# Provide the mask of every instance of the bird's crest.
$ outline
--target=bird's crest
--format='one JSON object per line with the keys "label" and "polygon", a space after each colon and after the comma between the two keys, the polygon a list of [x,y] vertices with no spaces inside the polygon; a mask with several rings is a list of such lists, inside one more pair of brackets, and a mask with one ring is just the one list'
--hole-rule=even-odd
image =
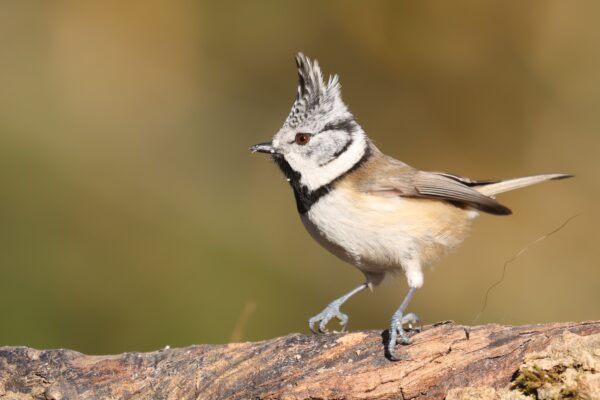
{"label": "bird's crest", "polygon": [[308,118],[324,115],[340,107],[345,107],[341,99],[339,79],[337,75],[330,76],[327,83],[325,83],[319,64],[317,60],[311,60],[302,53],[298,53],[296,57],[296,62],[298,73],[298,86],[296,98],[291,111],[285,123],[289,127],[295,127],[299,125]]}

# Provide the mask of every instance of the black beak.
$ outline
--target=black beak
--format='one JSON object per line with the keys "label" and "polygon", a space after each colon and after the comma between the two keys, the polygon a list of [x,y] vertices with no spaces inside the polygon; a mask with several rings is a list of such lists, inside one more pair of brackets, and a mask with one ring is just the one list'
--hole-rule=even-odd
{"label": "black beak", "polygon": [[266,143],[262,143],[256,144],[250,147],[250,151],[253,153],[258,152],[264,153],[275,154],[275,150],[273,147],[271,142],[264,142]]}

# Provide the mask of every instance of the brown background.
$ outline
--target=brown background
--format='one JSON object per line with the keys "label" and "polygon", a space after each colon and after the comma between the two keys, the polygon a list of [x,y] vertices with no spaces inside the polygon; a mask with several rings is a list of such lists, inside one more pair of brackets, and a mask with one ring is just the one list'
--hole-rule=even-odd
{"label": "brown background", "polygon": [[[361,275],[317,246],[302,228],[287,184],[271,162],[248,152],[248,145],[270,138],[286,117],[295,93],[294,55],[298,50],[319,59],[326,73],[340,73],[344,98],[370,136],[389,154],[422,169],[448,171],[482,179],[548,172],[572,172],[577,178],[506,194],[500,199],[516,212],[509,218],[484,216],[477,221],[471,239],[426,275],[425,285],[409,307],[428,323],[448,319],[470,324],[481,307],[486,289],[501,275],[502,264],[526,244],[548,232],[576,213],[582,214],[559,233],[534,246],[509,267],[503,283],[493,290],[480,321],[517,324],[597,318],[600,306],[598,224],[600,116],[600,3],[591,1],[472,2],[448,2],[330,2],[38,1],[1,2],[0,9],[0,302],[2,309],[0,344],[71,348],[97,354],[208,342],[227,342],[233,333],[245,340],[263,339],[294,331],[307,332],[306,321],[329,301],[361,282]],[[384,328],[407,288],[399,279],[371,293],[362,293],[346,305],[351,329]],[[236,330],[244,309],[250,310],[246,325]]]}

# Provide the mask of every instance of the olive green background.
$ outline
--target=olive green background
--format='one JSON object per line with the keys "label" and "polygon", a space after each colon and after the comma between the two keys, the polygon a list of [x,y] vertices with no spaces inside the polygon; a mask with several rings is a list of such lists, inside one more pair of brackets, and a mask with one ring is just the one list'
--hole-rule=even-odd
{"label": "olive green background", "polygon": [[[600,318],[600,284],[597,201],[600,193],[600,3],[593,1],[415,1],[331,2],[309,1],[139,1],[1,1],[0,11],[0,345],[73,348],[87,353],[112,353],[192,344],[264,339],[293,332],[307,332],[306,320],[335,298],[363,281],[360,273],[322,250],[301,227],[289,186],[268,158],[248,152],[249,145],[268,139],[279,129],[295,97],[296,77],[293,57],[299,50],[319,60],[326,74],[340,73],[345,100],[367,132],[383,151],[421,169],[448,171],[476,178],[503,178],[545,172],[572,172],[578,177],[501,195],[500,200],[515,211],[512,217],[481,216],[467,242],[430,271],[410,307],[427,323],[450,319],[470,325],[480,309],[486,289],[501,276],[502,264],[528,243],[560,226],[570,215],[581,214],[564,229],[532,247],[508,267],[504,281],[491,291],[487,308],[477,323],[520,324]],[[384,329],[406,290],[404,279],[397,279],[370,293],[360,293],[342,309],[350,315],[350,329]]]}

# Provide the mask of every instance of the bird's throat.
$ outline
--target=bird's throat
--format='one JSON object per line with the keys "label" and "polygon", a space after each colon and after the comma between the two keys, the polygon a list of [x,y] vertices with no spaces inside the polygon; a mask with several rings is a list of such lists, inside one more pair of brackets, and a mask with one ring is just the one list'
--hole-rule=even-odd
{"label": "bird's throat", "polygon": [[311,190],[306,186],[301,183],[302,179],[301,173],[294,170],[282,155],[273,155],[273,159],[285,176],[293,189],[296,201],[297,209],[300,214],[306,214],[314,204],[320,200],[324,196],[328,194],[335,184],[364,165],[372,157],[372,150],[367,143],[363,155],[355,164],[328,183],[321,186],[315,189]]}

